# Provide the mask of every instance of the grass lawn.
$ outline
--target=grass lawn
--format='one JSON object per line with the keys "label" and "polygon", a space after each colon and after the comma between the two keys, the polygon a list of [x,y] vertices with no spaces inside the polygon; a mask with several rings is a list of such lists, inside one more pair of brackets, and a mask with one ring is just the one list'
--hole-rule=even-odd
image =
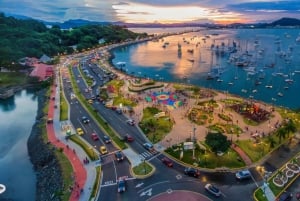
{"label": "grass lawn", "polygon": [[257,200],[262,201],[268,201],[268,200],[265,196],[262,189],[260,187],[257,191],[256,189],[254,196],[255,196]]}
{"label": "grass lawn", "polygon": [[143,117],[140,123],[139,124],[140,127],[146,135],[151,142],[154,143],[158,142],[164,138],[166,134],[167,134],[171,131],[173,124],[173,123],[168,115],[162,116],[164,117],[155,118],[154,115],[160,113],[158,112],[162,112],[159,109],[150,107],[148,107],[144,109],[143,113]]}
{"label": "grass lawn", "polygon": [[148,162],[144,162],[140,163],[137,167],[136,165],[133,169],[134,174],[139,175],[146,175],[150,173],[153,169],[152,166],[149,165]]}
{"label": "grass lawn", "polygon": [[113,101],[114,105],[119,106],[121,104],[124,106],[129,106],[133,107],[137,105],[138,104],[129,99],[121,95],[120,95],[116,97],[114,97]]}
{"label": "grass lawn", "polygon": [[258,144],[259,143],[254,143],[253,141],[249,139],[250,140],[240,140],[235,143],[248,155],[248,157],[253,161],[251,162],[255,162],[259,160],[266,154],[268,150],[268,146],[266,144],[262,143]]}
{"label": "grass lawn", "polygon": [[61,91],[60,94],[60,121],[63,121],[68,120],[68,105]]}
{"label": "grass lawn", "polygon": [[[245,166],[244,162],[240,160],[236,160],[239,158],[238,154],[234,151],[230,149],[229,151],[221,156],[219,156],[212,152],[201,150],[195,149],[195,159],[193,159],[193,150],[187,150],[183,152],[183,156],[181,160],[186,163],[188,164],[197,166],[211,169],[224,167],[231,168],[237,168]],[[168,148],[166,151],[167,153],[180,160],[180,149],[178,148],[172,149],[174,148]]]}
{"label": "grass lawn", "polygon": [[84,142],[76,135],[72,135],[68,138],[71,140],[82,148],[91,160],[97,160],[98,158],[98,154],[94,152],[94,149],[90,146],[92,145],[89,145]]}
{"label": "grass lawn", "polygon": [[66,201],[70,199],[71,192],[69,190],[69,186],[72,186],[73,184],[72,178],[71,175],[73,175],[73,169],[71,164],[67,157],[60,151],[56,150],[55,153],[61,168],[63,180],[63,187],[62,191],[61,200]]}
{"label": "grass lawn", "polygon": [[28,77],[23,73],[13,72],[1,72],[0,75],[0,87],[4,87],[14,85],[23,85],[28,81]]}
{"label": "grass lawn", "polygon": [[96,178],[94,183],[93,186],[90,198],[89,200],[93,200],[94,197],[95,199],[98,190],[99,190],[100,181],[101,177],[101,166],[97,166],[96,169]]}

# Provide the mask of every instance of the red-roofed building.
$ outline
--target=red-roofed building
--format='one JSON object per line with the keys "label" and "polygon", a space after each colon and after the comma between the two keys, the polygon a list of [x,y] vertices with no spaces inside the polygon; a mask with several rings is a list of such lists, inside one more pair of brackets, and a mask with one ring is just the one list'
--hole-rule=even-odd
{"label": "red-roofed building", "polygon": [[31,71],[30,76],[40,77],[39,78],[39,80],[42,81],[47,79],[53,76],[54,72],[53,69],[53,65],[49,65],[41,63],[36,63],[32,66],[34,66],[34,68],[32,72]]}

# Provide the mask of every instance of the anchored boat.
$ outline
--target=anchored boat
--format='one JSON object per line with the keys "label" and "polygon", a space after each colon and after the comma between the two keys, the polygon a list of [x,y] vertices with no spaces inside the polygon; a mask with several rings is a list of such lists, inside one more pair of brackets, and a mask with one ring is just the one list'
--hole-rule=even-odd
{"label": "anchored boat", "polygon": [[6,190],[6,186],[2,184],[0,184],[0,194],[4,193]]}

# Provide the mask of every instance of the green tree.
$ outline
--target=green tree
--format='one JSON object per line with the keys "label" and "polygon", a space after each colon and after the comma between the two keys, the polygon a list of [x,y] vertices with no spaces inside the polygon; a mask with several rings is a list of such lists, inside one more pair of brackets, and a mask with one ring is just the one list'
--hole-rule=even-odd
{"label": "green tree", "polygon": [[288,135],[288,138],[290,133],[295,133],[297,130],[296,126],[292,119],[288,119],[284,127]]}
{"label": "green tree", "polygon": [[276,142],[273,137],[269,136],[267,139],[267,143],[269,144],[270,149],[274,148],[276,144]]}
{"label": "green tree", "polygon": [[223,152],[227,152],[231,144],[231,143],[227,138],[226,136],[220,133],[208,133],[205,139],[205,143],[209,146],[214,153],[217,153],[219,151]]}
{"label": "green tree", "polygon": [[277,132],[276,136],[279,138],[279,143],[281,143],[282,139],[284,139],[286,136],[287,132],[284,127],[282,127],[278,129]]}

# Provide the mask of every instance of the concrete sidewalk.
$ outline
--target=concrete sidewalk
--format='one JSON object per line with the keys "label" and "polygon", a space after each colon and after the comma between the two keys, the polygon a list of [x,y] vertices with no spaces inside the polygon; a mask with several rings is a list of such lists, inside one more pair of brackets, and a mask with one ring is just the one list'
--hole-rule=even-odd
{"label": "concrete sidewalk", "polygon": [[275,201],[276,198],[273,193],[271,189],[270,189],[268,184],[266,183],[262,183],[264,184],[260,187],[264,193],[264,195],[267,199],[269,201]]}
{"label": "concrete sidewalk", "polygon": [[138,165],[142,162],[142,158],[138,155],[140,154],[138,154],[131,149],[130,148],[126,148],[128,149],[125,149],[122,151],[127,158],[130,162],[130,163],[132,166],[133,167],[137,166]]}

